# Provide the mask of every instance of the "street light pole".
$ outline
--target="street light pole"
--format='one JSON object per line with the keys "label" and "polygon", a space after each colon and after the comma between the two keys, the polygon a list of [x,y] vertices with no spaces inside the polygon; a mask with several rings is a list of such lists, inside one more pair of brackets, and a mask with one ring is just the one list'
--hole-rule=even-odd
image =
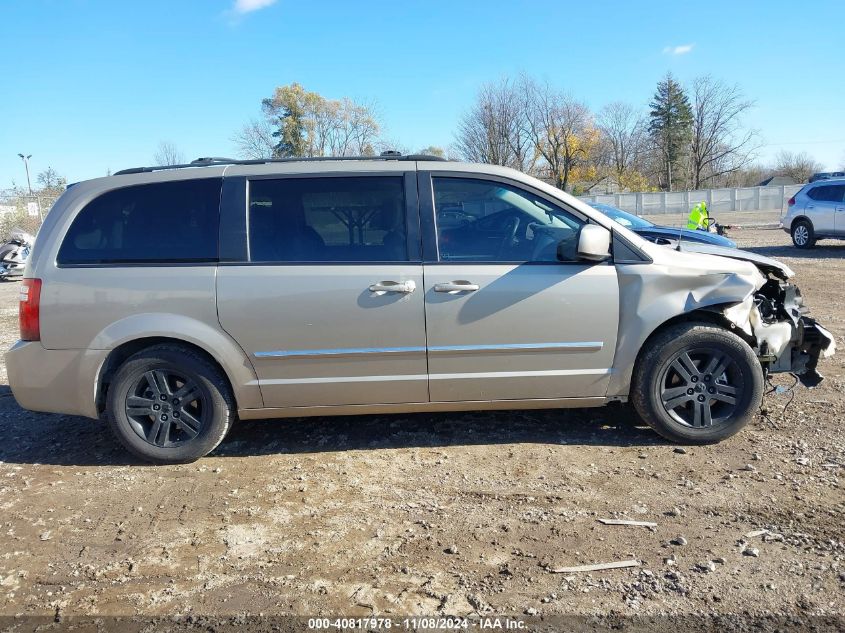
{"label": "street light pole", "polygon": [[25,166],[29,195],[32,196],[33,194],[31,186],[30,176],[28,162],[32,155],[25,155],[19,152],[18,156],[23,160]]}

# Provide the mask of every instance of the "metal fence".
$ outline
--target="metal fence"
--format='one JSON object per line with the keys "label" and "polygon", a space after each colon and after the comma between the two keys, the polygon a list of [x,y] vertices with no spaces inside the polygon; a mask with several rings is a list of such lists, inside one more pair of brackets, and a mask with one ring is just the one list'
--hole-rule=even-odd
{"label": "metal fence", "polygon": [[35,196],[23,195],[16,191],[6,190],[0,190],[0,241],[6,241],[12,229],[18,227],[32,234],[36,234],[42,223],[44,218],[56,200],[57,196]]}
{"label": "metal fence", "polygon": [[670,214],[686,213],[698,202],[705,201],[710,212],[715,213],[757,211],[782,211],[786,205],[787,200],[805,185],[733,188],[670,192],[648,192],[603,194],[580,196],[583,201],[608,204],[637,215]]}

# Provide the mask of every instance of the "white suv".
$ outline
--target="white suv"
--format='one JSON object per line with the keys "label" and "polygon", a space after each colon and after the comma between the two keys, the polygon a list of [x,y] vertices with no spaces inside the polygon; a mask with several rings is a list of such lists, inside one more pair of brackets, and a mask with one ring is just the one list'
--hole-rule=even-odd
{"label": "white suv", "polygon": [[816,181],[805,186],[796,195],[789,199],[787,212],[782,221],[782,226],[785,231],[791,234],[794,245],[799,248],[812,248],[818,239],[834,238],[845,239],[845,178]]}

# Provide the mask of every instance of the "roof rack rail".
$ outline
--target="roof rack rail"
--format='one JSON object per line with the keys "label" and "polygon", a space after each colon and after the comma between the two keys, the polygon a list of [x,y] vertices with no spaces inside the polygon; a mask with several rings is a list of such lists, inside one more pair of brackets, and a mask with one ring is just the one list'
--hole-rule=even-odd
{"label": "roof rack rail", "polygon": [[252,165],[297,162],[352,161],[385,161],[389,160],[406,161],[446,161],[447,159],[438,156],[422,154],[412,154],[406,155],[393,151],[387,151],[378,156],[335,156],[263,159],[234,159],[219,157],[200,157],[188,163],[169,165],[128,168],[116,172],[112,175],[124,175],[185,168],[227,165]]}
{"label": "roof rack rail", "polygon": [[237,161],[238,159],[227,158],[223,157],[202,157],[191,161],[191,164],[210,163],[218,162],[227,163],[232,163]]}

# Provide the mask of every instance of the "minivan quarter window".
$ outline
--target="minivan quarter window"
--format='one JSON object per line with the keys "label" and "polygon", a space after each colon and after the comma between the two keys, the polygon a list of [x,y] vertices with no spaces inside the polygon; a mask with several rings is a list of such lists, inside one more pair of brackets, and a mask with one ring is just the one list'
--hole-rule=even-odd
{"label": "minivan quarter window", "polygon": [[439,256],[441,261],[488,262],[558,262],[558,245],[564,241],[564,261],[576,261],[578,231],[585,223],[570,213],[532,193],[495,180],[448,177],[433,177],[433,185]]}
{"label": "minivan quarter window", "polygon": [[405,198],[403,177],[398,176],[342,177],[261,179],[249,181],[249,258],[253,262],[379,262],[408,260]]}
{"label": "minivan quarter window", "polygon": [[152,183],[125,187],[103,193],[87,204],[75,217],[59,249],[57,260],[58,265],[156,264],[216,262],[218,257],[219,203],[222,180],[217,178]]}

